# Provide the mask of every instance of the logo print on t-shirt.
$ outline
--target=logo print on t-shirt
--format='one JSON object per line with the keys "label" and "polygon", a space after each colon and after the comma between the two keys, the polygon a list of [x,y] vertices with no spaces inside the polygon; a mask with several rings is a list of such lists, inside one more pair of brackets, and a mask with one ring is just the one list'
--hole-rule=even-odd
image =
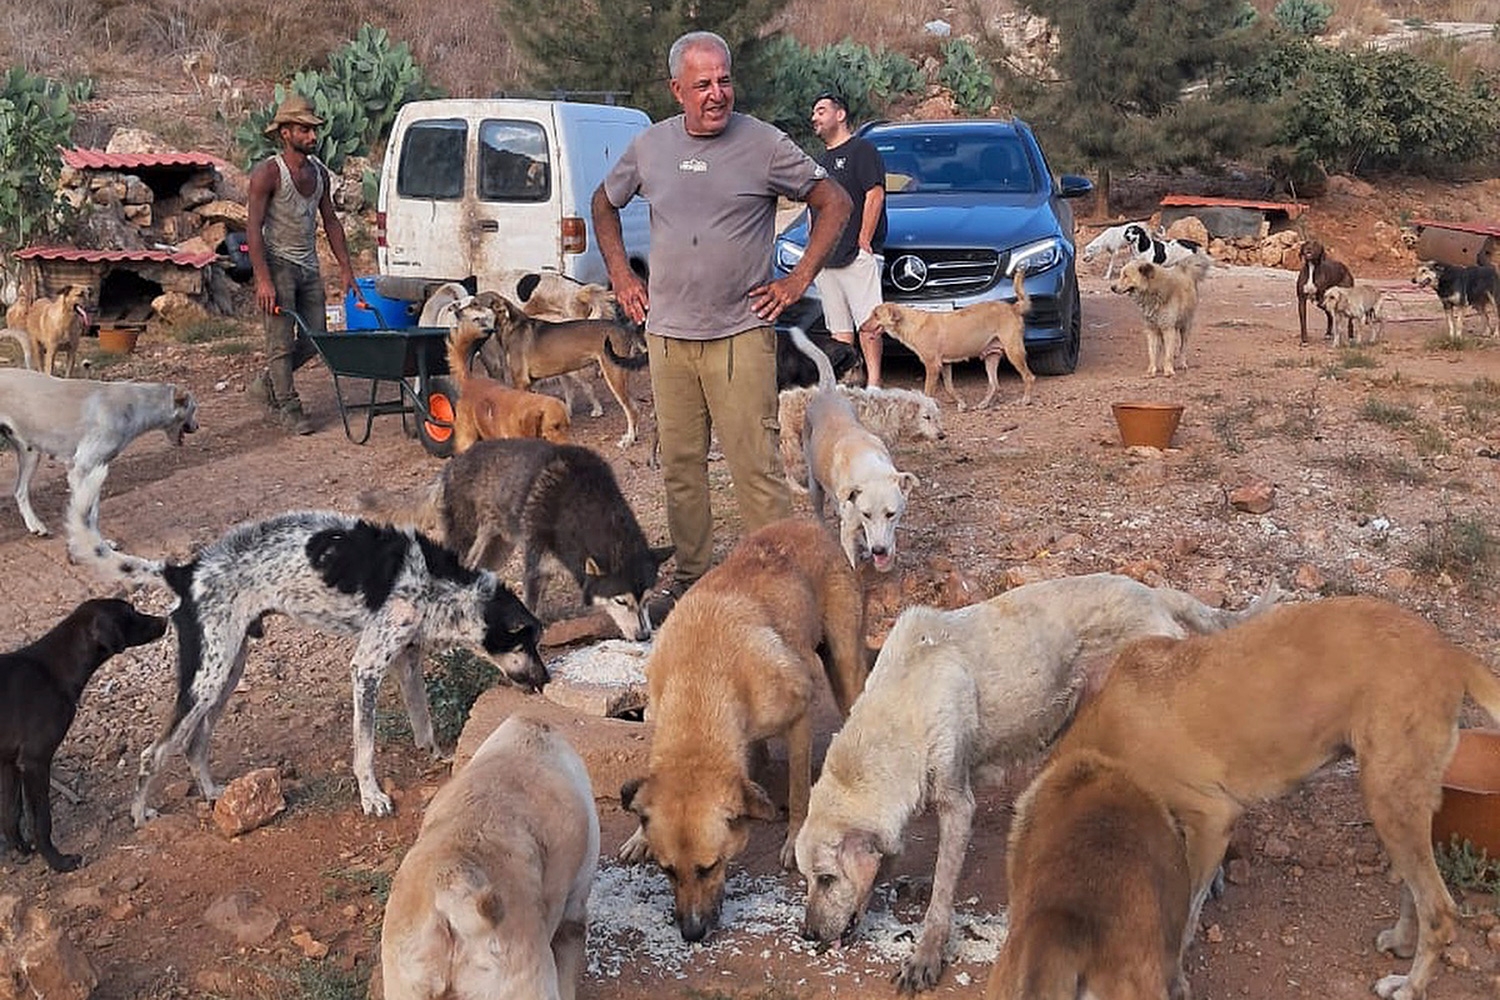
{"label": "logo print on t-shirt", "polygon": [[834,160],[834,169],[841,171],[845,169],[846,165],[846,157],[839,157]]}
{"label": "logo print on t-shirt", "polygon": [[694,158],[690,158],[679,162],[679,172],[691,172],[700,173],[708,171],[708,164],[704,161]]}

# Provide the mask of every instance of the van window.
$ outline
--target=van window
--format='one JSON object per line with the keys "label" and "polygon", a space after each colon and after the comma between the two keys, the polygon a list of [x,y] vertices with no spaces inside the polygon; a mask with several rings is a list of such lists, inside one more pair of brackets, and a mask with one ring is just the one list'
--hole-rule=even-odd
{"label": "van window", "polygon": [[415,123],[407,130],[401,153],[397,182],[397,194],[402,197],[444,200],[456,200],[462,197],[467,143],[467,123],[462,119],[433,119]]}
{"label": "van window", "polygon": [[480,125],[479,199],[486,201],[546,201],[550,199],[551,174],[548,142],[542,126],[534,122],[510,120],[486,120]]}

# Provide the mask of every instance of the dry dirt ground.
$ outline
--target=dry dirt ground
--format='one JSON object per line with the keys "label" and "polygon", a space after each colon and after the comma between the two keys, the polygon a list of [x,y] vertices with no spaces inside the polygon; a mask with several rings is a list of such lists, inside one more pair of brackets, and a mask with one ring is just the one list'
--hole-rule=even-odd
{"label": "dry dirt ground", "polygon": [[[1240,607],[1274,579],[1300,600],[1343,591],[1377,594],[1418,609],[1467,646],[1496,661],[1500,632],[1484,561],[1493,548],[1500,469],[1500,346],[1492,339],[1444,350],[1436,300],[1411,288],[1397,265],[1355,271],[1383,282],[1395,302],[1382,344],[1340,353],[1321,342],[1298,346],[1291,272],[1219,268],[1208,278],[1188,368],[1173,379],[1147,380],[1137,309],[1092,273],[1084,275],[1084,349],[1078,374],[1039,382],[1032,407],[1019,406],[1019,382],[1008,372],[996,409],[961,414],[945,404],[946,442],[898,450],[897,463],[922,477],[900,532],[899,569],[887,578],[866,574],[876,639],[908,603],[967,604],[1029,579],[1113,569]],[[170,709],[174,653],[167,642],[115,658],[94,679],[56,769],[80,802],[55,796],[57,840],[87,862],[67,876],[0,856],[0,892],[20,892],[54,913],[96,967],[100,1000],[362,996],[375,957],[384,888],[418,826],[422,805],[447,775],[384,725],[376,763],[392,784],[400,812],[390,820],[363,817],[349,772],[348,644],[275,621],[251,651],[245,683],[215,734],[211,760],[220,779],[276,765],[289,785],[289,808],[270,826],[230,841],[217,833],[176,758],[156,799],[163,817],[136,831],[127,817],[136,761]],[[180,382],[198,394],[202,431],[174,450],[158,434],[138,441],[113,466],[102,507],[103,530],[131,552],[182,558],[238,521],[298,507],[350,508],[362,488],[412,492],[440,469],[390,416],[378,419],[368,446],[353,446],[339,428],[329,375],[314,364],[298,376],[319,432],[291,439],[269,423],[241,392],[258,358],[225,342],[185,345],[148,335],[134,356],[103,366],[101,375]],[[1351,768],[1330,768],[1281,801],[1250,810],[1237,841],[1242,858],[1223,899],[1208,905],[1189,973],[1197,996],[1367,997],[1372,981],[1406,964],[1374,952],[1373,934],[1393,918],[1396,895],[1384,856],[1358,802]],[[887,979],[907,947],[932,862],[933,825],[917,824],[864,940],[834,955],[811,955],[797,938],[798,879],[775,871],[776,828],[758,829],[733,889],[740,902],[708,947],[688,949],[673,940],[659,873],[603,871],[583,998],[892,996]],[[66,560],[61,540],[27,536],[10,501],[0,504],[0,648],[35,638],[81,600],[108,589]],[[961,892],[962,952],[937,989],[940,996],[980,997],[1004,896],[1004,839],[1020,777],[983,795]],[[611,720],[569,728],[593,766],[607,854],[633,827],[615,799],[619,772],[641,758],[640,728]],[[1434,1000],[1497,995],[1500,952],[1486,943],[1496,900],[1469,893],[1457,947],[1430,993]],[[602,420],[577,417],[577,438],[609,456],[650,537],[665,537],[659,478],[646,464],[646,445],[616,450],[623,419],[611,401]],[[1173,450],[1121,448],[1108,404],[1143,397],[1186,405]],[[233,893],[276,918],[272,932],[244,945],[209,924],[209,905]],[[1275,507],[1263,515],[1236,512],[1226,491],[1256,478],[1274,484]],[[51,465],[33,489],[38,513],[57,526],[66,498],[61,469]],[[725,468],[713,465],[723,545],[738,534]],[[543,603],[546,618],[577,614],[574,593],[557,589]],[[896,364],[892,384],[919,386],[919,368]],[[960,391],[977,400],[983,375],[963,370]],[[164,595],[144,594],[141,603],[161,610]]]}

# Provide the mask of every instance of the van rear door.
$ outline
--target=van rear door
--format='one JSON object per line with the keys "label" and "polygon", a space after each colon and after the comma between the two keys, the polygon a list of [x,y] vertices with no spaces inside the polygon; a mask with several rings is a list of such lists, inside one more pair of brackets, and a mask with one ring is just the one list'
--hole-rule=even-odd
{"label": "van rear door", "polygon": [[[387,202],[385,243],[381,273],[425,279],[458,280],[469,274],[462,240],[457,238],[464,225],[471,126],[463,116],[415,119],[400,135],[399,154],[386,160],[381,190]],[[440,239],[437,234],[454,234],[454,238]]]}
{"label": "van rear door", "polygon": [[563,261],[559,223],[564,195],[560,181],[559,151],[551,138],[550,108],[537,117],[485,117],[478,120],[474,198],[469,228],[469,273],[481,277],[514,268],[560,269]]}

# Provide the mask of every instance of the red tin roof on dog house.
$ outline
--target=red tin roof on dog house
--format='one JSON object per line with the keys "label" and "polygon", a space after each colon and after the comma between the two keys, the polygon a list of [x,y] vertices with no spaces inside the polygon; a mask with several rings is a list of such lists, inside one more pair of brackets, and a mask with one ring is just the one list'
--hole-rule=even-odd
{"label": "red tin roof on dog house", "polygon": [[201,268],[209,266],[218,258],[212,251],[194,252],[180,252],[160,250],[94,250],[63,246],[32,246],[15,251],[13,256],[20,259],[57,260],[96,263],[142,262],[169,263],[184,267]]}
{"label": "red tin roof on dog house", "polygon": [[62,158],[65,165],[77,169],[108,170],[121,170],[126,171],[147,168],[171,167],[218,168],[226,165],[222,159],[206,153],[196,152],[132,153],[109,153],[101,149],[63,149]]}
{"label": "red tin roof on dog house", "polygon": [[1292,202],[1276,202],[1177,194],[1169,193],[1161,199],[1160,204],[1164,207],[1219,207],[1247,209],[1264,213],[1284,213],[1288,219],[1295,219],[1308,209],[1306,204]]}

